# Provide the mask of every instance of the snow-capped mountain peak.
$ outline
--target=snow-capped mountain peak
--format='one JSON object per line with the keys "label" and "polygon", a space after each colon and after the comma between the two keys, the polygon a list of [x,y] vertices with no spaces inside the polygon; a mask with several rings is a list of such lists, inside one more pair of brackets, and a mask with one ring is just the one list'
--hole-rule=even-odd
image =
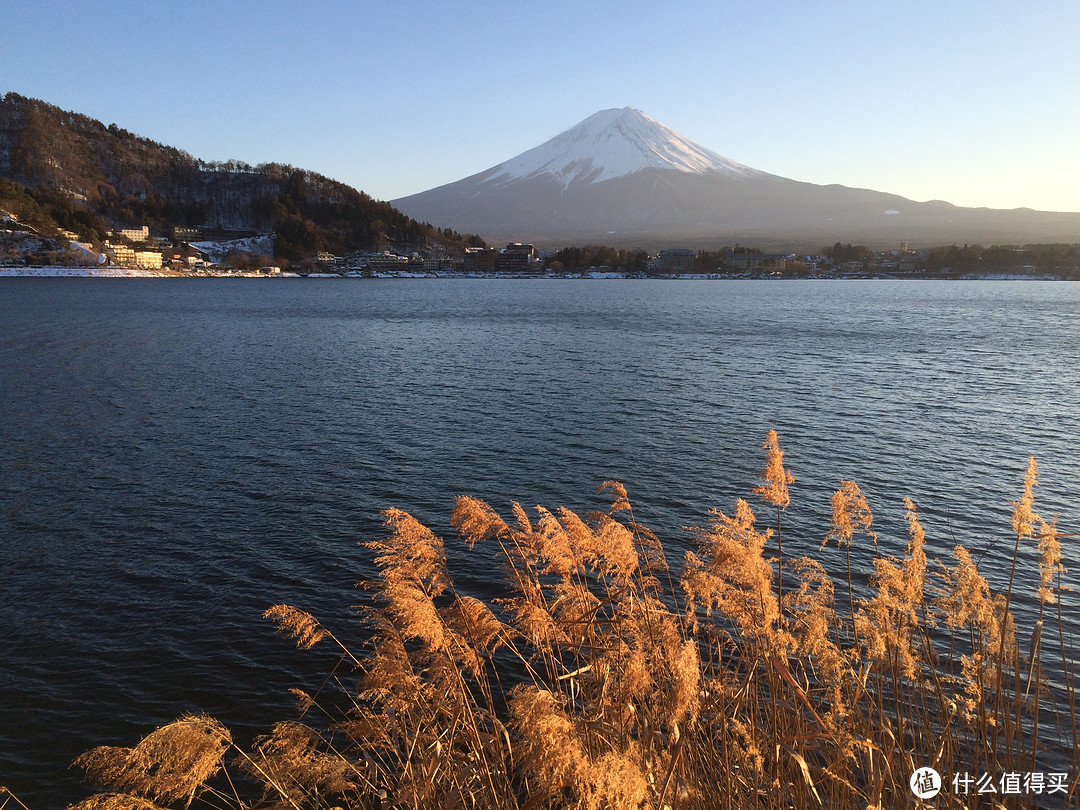
{"label": "snow-capped mountain peak", "polygon": [[761,173],[730,160],[693,142],[635,107],[600,111],[543,144],[497,166],[488,172],[487,183],[503,186],[528,178],[549,174],[565,186],[576,180],[593,183],[631,174],[649,168],[669,169],[692,174],[718,173],[739,177]]}
{"label": "snow-capped mountain peak", "polygon": [[[1074,241],[1080,230],[1080,214],[1045,214],[958,208],[944,203],[918,203],[893,194],[836,185],[816,185],[760,171],[733,162],[687,139],[637,109],[603,110],[545,143],[500,164],[451,183],[393,201],[397,209],[419,221],[437,222],[463,233],[477,233],[492,241],[527,241],[547,247],[594,244],[659,249],[684,245],[717,246],[756,241],[808,250],[840,240],[883,245],[905,241],[939,244],[962,241],[1003,240],[1008,233],[1011,241]],[[1051,233],[1067,238],[1047,239]]]}

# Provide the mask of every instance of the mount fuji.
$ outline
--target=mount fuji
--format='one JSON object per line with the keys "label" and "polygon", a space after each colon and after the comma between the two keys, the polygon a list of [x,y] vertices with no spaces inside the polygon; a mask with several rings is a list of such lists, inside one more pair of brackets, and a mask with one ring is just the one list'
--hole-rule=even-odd
{"label": "mount fuji", "polygon": [[635,108],[602,110],[541,145],[475,175],[391,202],[407,216],[496,240],[520,240],[547,246],[589,242],[620,246],[669,247],[675,240],[694,247],[742,241],[773,247],[819,247],[839,240],[886,247],[905,241],[928,244],[957,242],[1008,243],[1080,241],[1080,214],[958,207],[942,201],[915,202],[897,195],[836,185],[823,186],[789,179],[744,166],[698,144]]}
{"label": "mount fuji", "polygon": [[744,177],[763,174],[732,161],[693,142],[638,109],[628,107],[598,112],[571,129],[543,144],[493,168],[487,182],[502,186],[546,175],[556,178],[566,188],[576,181],[592,184],[650,169],[666,169],[692,174],[717,173],[731,177]]}

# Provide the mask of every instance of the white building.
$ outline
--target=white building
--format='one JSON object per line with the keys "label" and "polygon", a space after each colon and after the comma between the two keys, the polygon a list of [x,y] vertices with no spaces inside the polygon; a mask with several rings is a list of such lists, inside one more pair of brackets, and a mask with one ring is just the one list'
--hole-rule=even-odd
{"label": "white building", "polygon": [[161,253],[157,251],[135,251],[135,262],[137,266],[147,268],[161,268],[163,263]]}
{"label": "white building", "polygon": [[118,232],[119,235],[133,243],[139,243],[149,241],[149,231],[148,226],[143,225],[141,229],[125,229]]}

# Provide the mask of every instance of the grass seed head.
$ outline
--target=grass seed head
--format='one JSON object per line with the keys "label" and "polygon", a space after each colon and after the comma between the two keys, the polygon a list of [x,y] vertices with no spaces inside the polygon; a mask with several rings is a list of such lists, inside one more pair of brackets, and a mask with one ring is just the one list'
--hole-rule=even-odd
{"label": "grass seed head", "polygon": [[183,717],[150,733],[133,748],[105,747],[96,748],[79,757],[75,762],[91,780],[112,789],[126,791],[143,799],[170,802],[195,796],[207,781],[221,769],[225,754],[232,744],[231,735],[222,724],[210,717],[193,715]]}
{"label": "grass seed head", "polygon": [[831,500],[832,512],[831,527],[824,544],[831,540],[835,540],[839,548],[848,547],[856,532],[862,532],[872,539],[876,549],[877,545],[877,535],[873,528],[873,515],[863,493],[854,481],[842,480],[840,488],[834,492]]}
{"label": "grass seed head", "polygon": [[1033,511],[1033,489],[1037,484],[1037,465],[1034,457],[1030,457],[1025,474],[1023,495],[1020,500],[1012,503],[1014,510],[1012,517],[1012,528],[1019,538],[1033,537],[1035,522],[1040,519]]}
{"label": "grass seed head", "polygon": [[277,624],[279,631],[293,636],[296,640],[297,646],[303,649],[309,649],[326,637],[327,633],[314,616],[300,609],[284,604],[278,604],[271,607],[264,612],[263,617],[271,619]]}
{"label": "grass seed head", "polygon": [[754,488],[751,493],[760,496],[763,502],[776,506],[781,509],[786,509],[790,501],[788,485],[794,483],[795,479],[791,473],[783,467],[783,452],[779,449],[778,436],[775,430],[770,430],[762,447],[767,451],[766,466],[758,476],[766,482],[762,485]]}

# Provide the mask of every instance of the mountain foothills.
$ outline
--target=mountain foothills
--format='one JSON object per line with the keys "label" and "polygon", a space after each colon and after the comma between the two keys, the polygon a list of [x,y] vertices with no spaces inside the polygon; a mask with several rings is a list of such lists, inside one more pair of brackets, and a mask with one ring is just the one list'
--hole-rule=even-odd
{"label": "mountain foothills", "polygon": [[483,234],[494,241],[511,238],[556,244],[600,242],[621,246],[665,247],[676,241],[688,246],[705,247],[742,242],[783,249],[815,248],[838,241],[856,241],[879,247],[893,247],[904,241],[922,244],[1080,242],[1080,214],[960,207],[941,201],[915,202],[893,194],[834,185],[823,186],[784,178],[744,166],[697,144],[639,110],[629,107],[602,111],[539,146],[480,173],[434,189],[391,201],[409,216]]}
{"label": "mountain foothills", "polygon": [[463,253],[465,245],[482,245],[483,241],[422,224],[358,190],[310,171],[273,163],[253,166],[240,162],[204,162],[181,150],[134,135],[123,129],[10,92],[0,99],[0,207],[45,233],[60,229],[71,231],[87,242],[101,242],[111,229],[148,226],[151,232],[166,233],[173,227],[208,227],[219,231],[275,233],[274,255],[295,262],[321,251],[340,255],[353,250],[380,250],[391,246],[417,251],[435,245],[447,254]]}

